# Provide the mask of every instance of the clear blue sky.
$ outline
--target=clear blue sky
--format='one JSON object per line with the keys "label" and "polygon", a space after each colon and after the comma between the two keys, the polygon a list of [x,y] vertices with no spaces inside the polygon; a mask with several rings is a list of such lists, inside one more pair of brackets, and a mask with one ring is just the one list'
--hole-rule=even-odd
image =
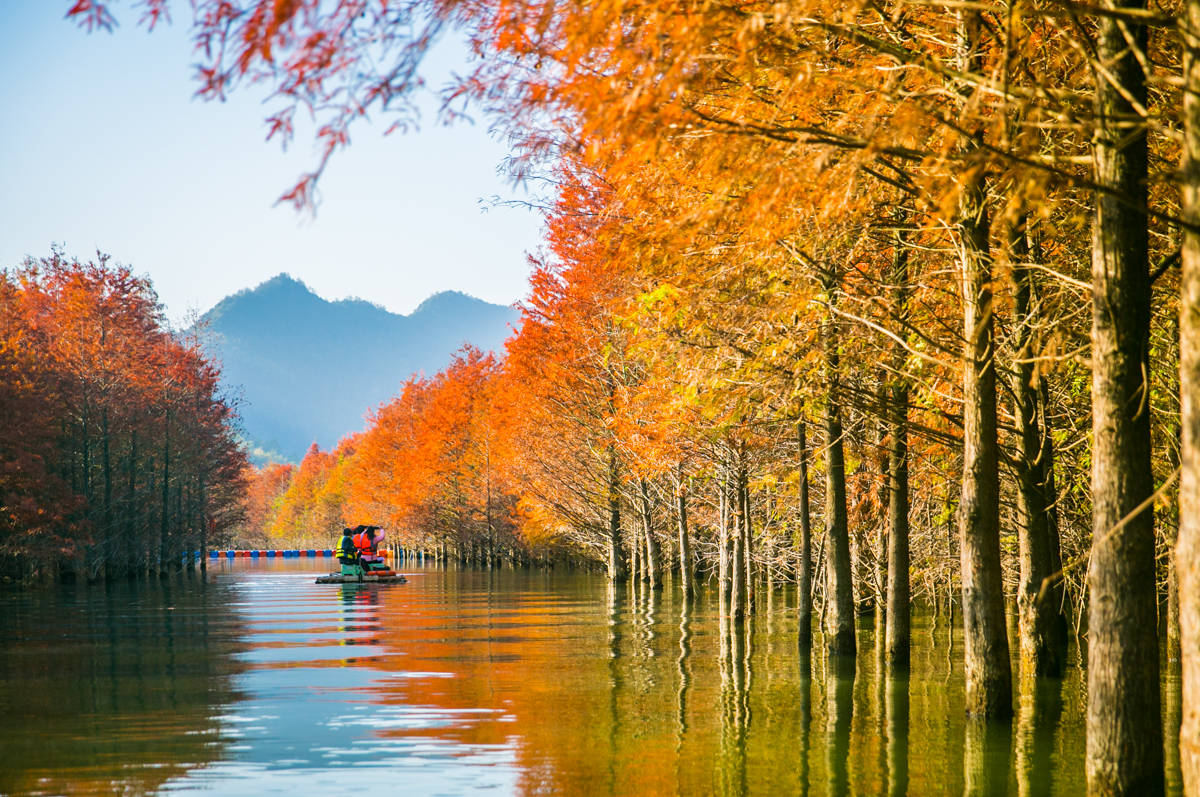
{"label": "clear blue sky", "polygon": [[[427,115],[420,132],[383,136],[384,123],[355,130],[351,147],[336,156],[321,181],[321,204],[314,220],[274,201],[317,161],[310,139],[300,133],[287,154],[265,140],[263,92],[238,91],[225,103],[195,101],[187,0],[174,3],[174,23],[149,33],[137,25],[137,10],[117,3],[120,24],[115,33],[86,33],[63,18],[68,0],[6,0],[0,18],[0,186],[0,267],[16,265],[26,255],[47,255],[53,242],[84,259],[99,249],[152,278],[172,322],[180,323],[190,311],[204,312],[224,296],[286,270],[326,298],[363,297],[397,312],[408,312],[433,292],[454,289],[506,305],[525,295],[528,270],[524,254],[537,248],[541,222],[533,211],[491,206],[492,197],[525,198],[495,171],[506,153],[482,123],[445,128]],[[433,64],[444,71],[455,68],[466,56],[453,44],[441,47]]]}

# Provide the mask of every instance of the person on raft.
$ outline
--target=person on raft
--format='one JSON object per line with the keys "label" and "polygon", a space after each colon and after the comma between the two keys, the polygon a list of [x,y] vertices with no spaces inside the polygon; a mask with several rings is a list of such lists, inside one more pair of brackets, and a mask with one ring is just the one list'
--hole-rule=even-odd
{"label": "person on raft", "polygon": [[341,565],[341,575],[358,576],[363,575],[363,567],[361,563],[359,551],[355,543],[354,531],[346,526],[337,551],[338,560]]}
{"label": "person on raft", "polygon": [[375,570],[387,570],[384,558],[378,551],[378,545],[384,538],[385,534],[384,530],[377,526],[361,525],[356,527],[353,542],[357,549],[364,570],[368,571]]}

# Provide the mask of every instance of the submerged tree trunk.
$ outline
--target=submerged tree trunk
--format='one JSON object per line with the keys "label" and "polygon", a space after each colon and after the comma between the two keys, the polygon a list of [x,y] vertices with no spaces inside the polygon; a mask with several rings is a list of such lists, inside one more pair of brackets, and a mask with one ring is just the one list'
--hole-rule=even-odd
{"label": "submerged tree trunk", "polygon": [[1180,386],[1182,441],[1179,511],[1180,519],[1175,559],[1179,602],[1181,680],[1182,684],[1182,720],[1180,732],[1180,759],[1185,795],[1200,795],[1200,231],[1200,61],[1200,0],[1188,0],[1183,27],[1185,50],[1184,73],[1184,113],[1185,127],[1182,199],[1184,221],[1188,224],[1184,231],[1182,253],[1182,278],[1180,304]]}
{"label": "submerged tree trunk", "polygon": [[[717,471],[718,505],[719,518],[718,541],[718,584],[722,605],[727,607],[730,596],[730,544],[729,521],[730,513],[729,498],[727,488],[727,480],[724,474],[724,464],[718,464]],[[723,610],[722,616],[726,615]]]}
{"label": "submerged tree trunk", "polygon": [[166,412],[163,439],[162,462],[161,508],[158,571],[162,573],[166,572],[168,564],[168,541],[170,512],[169,508],[170,444],[170,412],[169,407]]}
{"label": "submerged tree trunk", "polygon": [[608,458],[608,501],[609,505],[608,552],[607,572],[610,580],[616,582],[623,581],[626,576],[621,550],[620,531],[620,491],[619,468],[618,460],[614,443],[609,443],[607,454]]}
{"label": "submerged tree trunk", "polygon": [[755,574],[753,560],[753,525],[747,469],[744,450],[740,457],[742,462],[739,473],[738,488],[741,494],[740,502],[743,508],[741,536],[743,541],[743,561],[744,577],[743,581],[744,613],[748,615],[755,611]]}
{"label": "submerged tree trunk", "polygon": [[679,563],[681,578],[681,588],[684,598],[690,598],[694,593],[694,583],[695,575],[689,535],[687,507],[687,490],[682,462],[677,469],[676,491],[677,499],[677,514],[679,553]]}
{"label": "submerged tree trunk", "polygon": [[[1109,191],[1096,191],[1092,249],[1093,540],[1089,568],[1087,775],[1090,794],[1162,794],[1164,781],[1157,633],[1157,608],[1153,514],[1147,500],[1153,494],[1149,414],[1148,354],[1150,310],[1147,216],[1147,148],[1145,126],[1135,106],[1146,107],[1145,75],[1138,57],[1145,54],[1146,29],[1129,18],[1100,17],[1097,57],[1107,68],[1096,80],[1095,182]],[[1146,2],[1116,2],[1117,10],[1144,11]]]}
{"label": "submerged tree trunk", "polygon": [[[856,651],[850,546],[848,528],[843,440],[840,400],[838,337],[837,323],[831,310],[826,320],[824,342],[827,376],[827,393],[825,409],[826,458],[826,500],[825,523],[828,546],[824,613],[826,642],[829,653],[852,656]],[[838,287],[838,279],[831,268],[824,285],[831,307]]]}
{"label": "submerged tree trunk", "polygon": [[[910,613],[909,482],[907,437],[908,430],[909,386],[903,369],[908,354],[898,341],[893,347],[891,384],[888,393],[888,447],[887,456],[888,516],[885,653],[888,664],[895,670],[908,667],[910,651]],[[908,253],[902,236],[897,234],[894,241],[895,249],[892,278],[894,311],[901,326],[907,321]]]}
{"label": "submerged tree trunk", "polygon": [[657,542],[654,538],[651,497],[647,483],[644,479],[639,482],[641,505],[641,516],[646,545],[646,558],[645,565],[651,589],[657,589],[661,587],[660,574],[659,551]]}
{"label": "submerged tree trunk", "polygon": [[799,562],[797,570],[798,644],[801,650],[810,650],[812,643],[812,581],[813,575],[811,553],[811,539],[806,432],[805,420],[801,419],[797,425],[798,454],[799,458],[799,510],[797,546]]}
{"label": "submerged tree trunk", "polygon": [[[1002,718],[1012,714],[1012,688],[999,549],[999,485],[992,291],[986,187],[982,164],[966,168],[961,191],[958,220],[964,313],[963,452],[963,484],[959,510],[959,518],[967,713],[975,717]],[[967,73],[982,70],[981,14],[977,11],[960,11],[960,62]]]}
{"label": "submerged tree trunk", "polygon": [[1017,496],[1020,579],[1018,593],[1020,655],[1023,671],[1034,675],[1058,677],[1064,672],[1066,648],[1065,620],[1061,614],[1062,578],[1053,562],[1051,534],[1058,532],[1050,517],[1055,511],[1053,496],[1049,495],[1047,473],[1048,431],[1039,424],[1040,395],[1033,360],[1033,338],[1035,323],[1039,315],[1027,240],[1027,218],[1023,215],[1009,231],[1009,248],[1014,287],[1014,346],[1013,389],[1017,442]]}
{"label": "submerged tree trunk", "polygon": [[745,580],[746,570],[744,564],[744,514],[746,510],[743,493],[740,487],[740,471],[736,472],[731,468],[728,472],[729,481],[726,489],[736,503],[732,518],[731,540],[732,548],[729,565],[730,573],[730,616],[735,619],[740,619],[744,616],[746,584]]}

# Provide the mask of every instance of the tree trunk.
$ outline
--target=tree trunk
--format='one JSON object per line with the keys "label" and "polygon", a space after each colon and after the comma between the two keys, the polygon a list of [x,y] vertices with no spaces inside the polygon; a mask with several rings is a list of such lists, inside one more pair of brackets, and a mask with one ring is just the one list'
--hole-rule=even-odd
{"label": "tree trunk", "polygon": [[653,533],[652,506],[650,493],[645,480],[640,480],[641,516],[642,524],[646,542],[646,560],[645,564],[651,589],[659,589],[661,585],[660,578],[658,545]]}
{"label": "tree trunk", "polygon": [[718,464],[717,471],[718,507],[718,584],[719,592],[723,605],[727,606],[730,595],[730,559],[729,555],[730,545],[729,522],[730,511],[727,488],[727,480],[724,474],[724,464]]}
{"label": "tree trunk", "polygon": [[1009,231],[1009,250],[1012,270],[1015,323],[1013,380],[1014,414],[1017,436],[1016,465],[1019,563],[1020,571],[1018,594],[1020,652],[1023,672],[1041,676],[1060,677],[1064,671],[1066,650],[1065,621],[1061,614],[1062,577],[1053,565],[1050,514],[1055,512],[1053,497],[1048,492],[1044,437],[1049,433],[1039,425],[1039,403],[1038,376],[1034,367],[1034,331],[1039,314],[1032,265],[1029,260],[1027,217],[1022,215]]}
{"label": "tree trunk", "polygon": [[685,600],[691,597],[695,592],[694,584],[695,574],[689,536],[687,506],[687,491],[683,466],[681,462],[677,469],[676,491],[677,499],[677,515],[679,550],[679,562],[681,578],[681,589]]}
{"label": "tree trunk", "polygon": [[733,515],[732,540],[732,553],[730,559],[730,616],[734,619],[740,619],[744,616],[746,583],[745,582],[746,569],[744,565],[744,514],[746,510],[743,491],[740,486],[739,474],[730,469],[728,473],[729,480],[726,489],[734,498],[736,508]]}
{"label": "tree trunk", "polygon": [[166,572],[168,565],[168,542],[170,509],[169,505],[170,447],[170,412],[169,407],[166,411],[163,437],[162,462],[161,508],[158,571],[162,573]]}
{"label": "tree trunk", "polygon": [[[909,530],[908,425],[909,385],[903,370],[908,353],[898,341],[893,347],[888,409],[888,452],[887,462],[888,508],[887,583],[885,645],[887,662],[894,670],[908,667],[910,654],[910,594],[909,571],[910,567]],[[897,234],[894,242],[895,248],[892,279],[894,312],[901,328],[907,319],[908,267],[908,254],[902,235]]]}
{"label": "tree trunk", "polygon": [[[1096,192],[1092,250],[1093,539],[1089,570],[1087,773],[1090,794],[1162,794],[1164,781],[1157,633],[1157,606],[1153,512],[1143,505],[1153,492],[1148,401],[1150,295],[1147,220],[1147,150],[1145,126],[1133,104],[1146,105],[1145,76],[1133,46],[1145,54],[1145,26],[1103,17],[1099,19],[1098,58],[1108,69],[1096,86],[1097,128],[1094,135],[1095,182],[1111,191]],[[1117,9],[1145,10],[1145,3],[1118,3]]]}
{"label": "tree trunk", "polygon": [[1182,441],[1179,511],[1180,519],[1175,558],[1179,603],[1181,679],[1182,683],[1182,721],[1180,733],[1180,758],[1185,795],[1200,795],[1200,231],[1200,144],[1200,0],[1188,0],[1183,26],[1185,51],[1184,70],[1184,111],[1185,129],[1182,192],[1183,217],[1188,226],[1184,231],[1182,251],[1182,276],[1180,306],[1180,346],[1181,368],[1180,385]]}
{"label": "tree trunk", "polygon": [[[1093,539],[1089,570],[1087,773],[1089,792],[1099,794],[1161,794],[1165,789],[1159,685],[1153,513],[1149,506],[1140,507],[1153,493],[1148,405],[1148,348],[1150,305],[1146,203],[1147,156],[1145,128],[1130,100],[1145,107],[1145,76],[1130,44],[1145,53],[1145,27],[1123,20],[1100,18],[1097,56],[1107,69],[1096,86],[1097,128],[1094,135],[1095,182],[1114,192],[1096,192],[1092,253]],[[1118,9],[1145,10],[1145,2],[1115,4]]]}
{"label": "tree trunk", "polygon": [[738,488],[741,494],[740,500],[743,510],[741,518],[742,522],[741,534],[743,542],[743,559],[744,577],[743,581],[744,611],[747,616],[755,611],[755,574],[753,558],[753,523],[744,449],[740,456],[742,463],[740,467]]}
{"label": "tree trunk", "polygon": [[610,443],[607,450],[608,460],[609,481],[608,488],[609,517],[608,540],[608,555],[607,570],[609,579],[614,582],[619,582],[625,580],[626,574],[621,550],[620,529],[620,491],[619,468],[615,445]]}
{"label": "tree trunk", "polygon": [[[966,688],[966,710],[969,715],[988,719],[1012,716],[1012,688],[999,549],[999,482],[991,266],[988,241],[989,226],[983,165],[967,166],[962,181],[958,219],[964,312],[963,485],[959,509]],[[960,61],[965,72],[979,72],[982,68],[980,33],[982,22],[979,11],[959,11]]]}
{"label": "tree trunk", "polygon": [[797,425],[797,434],[799,458],[799,524],[797,544],[799,561],[797,573],[798,630],[798,643],[801,650],[810,650],[812,642],[812,581],[811,538],[806,431],[805,421],[801,419]]}
{"label": "tree trunk", "polygon": [[[825,522],[828,545],[825,602],[825,632],[828,651],[833,654],[852,656],[856,651],[850,546],[848,529],[843,438],[840,407],[839,361],[837,324],[831,309],[826,320],[824,343],[827,373],[827,397],[825,409],[826,456],[826,499]],[[836,298],[838,279],[831,268],[824,285],[831,307]]]}

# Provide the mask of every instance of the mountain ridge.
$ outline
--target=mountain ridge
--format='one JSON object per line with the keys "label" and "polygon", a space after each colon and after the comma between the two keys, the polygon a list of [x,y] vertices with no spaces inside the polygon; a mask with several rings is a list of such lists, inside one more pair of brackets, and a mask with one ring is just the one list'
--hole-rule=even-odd
{"label": "mountain ridge", "polygon": [[283,272],[251,288],[243,289],[222,299],[200,318],[197,328],[206,351],[221,363],[225,388],[241,395],[240,407],[245,436],[254,459],[298,461],[313,441],[328,449],[346,434],[363,429],[365,414],[395,395],[405,379],[416,373],[434,374],[448,363],[453,353],[468,343],[484,350],[500,350],[518,316],[514,307],[489,303],[460,291],[448,290],[433,294],[405,316],[358,297],[325,300],[297,278]]}

